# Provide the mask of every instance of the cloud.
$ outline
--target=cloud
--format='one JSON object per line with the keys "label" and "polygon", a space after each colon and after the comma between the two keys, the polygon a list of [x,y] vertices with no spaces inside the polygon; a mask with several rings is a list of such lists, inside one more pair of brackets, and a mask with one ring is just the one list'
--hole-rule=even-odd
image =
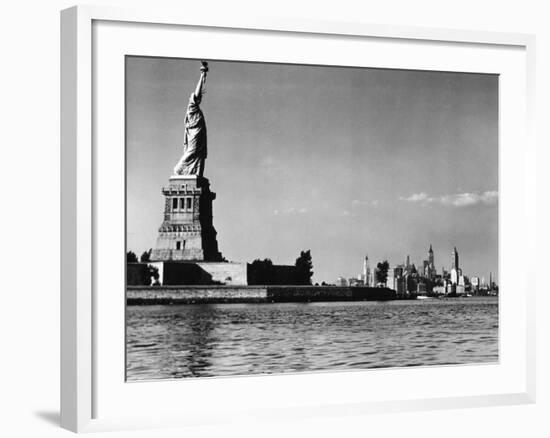
{"label": "cloud", "polygon": [[363,200],[354,199],[351,203],[352,207],[369,206],[375,207],[378,206],[379,202],[378,200],[363,201]]}
{"label": "cloud", "polygon": [[419,193],[413,194],[411,196],[407,197],[400,197],[399,199],[404,201],[411,202],[431,202],[432,198],[429,198],[427,194],[423,192]]}
{"label": "cloud", "polygon": [[273,156],[268,155],[263,157],[262,157],[260,161],[258,166],[260,171],[267,176],[272,177],[280,177],[286,173],[286,169],[282,162],[274,158]]}
{"label": "cloud", "polygon": [[283,215],[300,214],[304,214],[308,212],[308,209],[304,207],[300,208],[290,207],[281,210],[277,209],[276,208],[273,212],[274,215]]}
{"label": "cloud", "polygon": [[441,197],[440,202],[445,205],[449,205],[457,207],[462,207],[480,204],[489,205],[494,205],[498,200],[498,191],[487,191],[480,193],[463,193],[454,195],[450,195]]}
{"label": "cloud", "polygon": [[418,203],[422,205],[434,204],[438,204],[446,206],[459,208],[477,205],[495,205],[498,201],[498,191],[485,191],[483,192],[469,192],[439,196],[438,197],[430,196],[426,193],[422,192],[413,194],[407,197],[400,197],[399,199],[406,202],[414,203]]}

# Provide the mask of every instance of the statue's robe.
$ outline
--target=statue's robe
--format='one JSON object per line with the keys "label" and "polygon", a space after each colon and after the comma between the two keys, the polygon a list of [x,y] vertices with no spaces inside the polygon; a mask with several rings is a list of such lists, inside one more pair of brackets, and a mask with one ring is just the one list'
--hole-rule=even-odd
{"label": "statue's robe", "polygon": [[207,156],[207,144],[206,125],[204,116],[199,106],[199,101],[193,92],[192,92],[189,102],[185,119],[185,130],[184,137],[183,154],[174,169],[174,175],[196,175],[203,176],[205,160]]}

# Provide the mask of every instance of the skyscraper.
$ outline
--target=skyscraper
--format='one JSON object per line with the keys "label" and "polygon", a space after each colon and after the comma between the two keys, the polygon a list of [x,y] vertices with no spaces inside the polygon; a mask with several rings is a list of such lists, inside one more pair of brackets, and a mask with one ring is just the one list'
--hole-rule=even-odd
{"label": "skyscraper", "polygon": [[456,247],[454,247],[454,249],[452,253],[452,268],[456,269],[457,271],[459,268],[459,258],[458,253]]}
{"label": "skyscraper", "polygon": [[434,254],[431,243],[429,248],[428,255],[428,261],[427,259],[428,264],[427,269],[426,276],[431,279],[436,276],[436,270],[435,265]]}
{"label": "skyscraper", "polygon": [[369,262],[368,255],[366,255],[364,260],[363,269],[363,277],[364,285],[366,286],[370,286],[371,284],[371,279]]}
{"label": "skyscraper", "polygon": [[455,246],[452,253],[452,262],[451,277],[451,281],[453,285],[457,285],[459,282],[461,275],[462,277],[462,272],[460,268],[459,267],[459,258],[457,250]]}

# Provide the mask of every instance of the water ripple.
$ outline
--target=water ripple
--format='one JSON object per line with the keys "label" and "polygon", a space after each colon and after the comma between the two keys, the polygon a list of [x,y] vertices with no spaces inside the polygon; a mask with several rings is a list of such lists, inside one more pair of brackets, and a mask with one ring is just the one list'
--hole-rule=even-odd
{"label": "water ripple", "polygon": [[237,305],[129,306],[127,314],[127,379],[133,380],[278,373],[338,369],[355,369],[494,362],[498,361],[498,298],[468,298],[466,299],[377,302],[255,304]]}

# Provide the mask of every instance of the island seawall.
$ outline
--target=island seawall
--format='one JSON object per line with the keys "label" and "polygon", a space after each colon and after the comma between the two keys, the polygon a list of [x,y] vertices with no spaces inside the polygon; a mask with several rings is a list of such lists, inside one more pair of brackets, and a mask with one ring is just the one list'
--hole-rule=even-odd
{"label": "island seawall", "polygon": [[380,301],[396,299],[396,291],[386,288],[361,287],[315,286],[195,286],[179,285],[181,286],[128,286],[126,296],[128,305],[188,304],[227,303],[270,303],[293,302],[356,301]]}

